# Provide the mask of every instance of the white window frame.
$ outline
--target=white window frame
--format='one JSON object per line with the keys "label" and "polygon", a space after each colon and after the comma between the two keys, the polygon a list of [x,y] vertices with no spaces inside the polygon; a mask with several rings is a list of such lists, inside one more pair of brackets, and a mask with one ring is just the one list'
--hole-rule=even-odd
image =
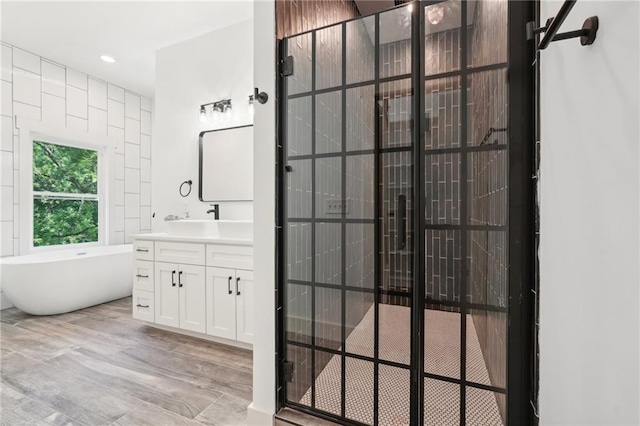
{"label": "white window frame", "polygon": [[[27,120],[21,120],[17,116],[17,126],[20,132],[19,141],[20,168],[19,177],[20,199],[20,254],[25,254],[44,251],[108,245],[110,238],[111,221],[110,208],[111,191],[113,187],[113,175],[114,151],[115,143],[106,136],[90,134],[86,132],[65,128],[58,128],[39,122]],[[34,201],[33,180],[33,141],[39,141],[64,146],[97,151],[98,157],[98,242],[54,245],[35,247],[33,243],[33,205]],[[83,194],[67,194],[78,198]],[[87,194],[91,197],[95,198],[95,194]]]}

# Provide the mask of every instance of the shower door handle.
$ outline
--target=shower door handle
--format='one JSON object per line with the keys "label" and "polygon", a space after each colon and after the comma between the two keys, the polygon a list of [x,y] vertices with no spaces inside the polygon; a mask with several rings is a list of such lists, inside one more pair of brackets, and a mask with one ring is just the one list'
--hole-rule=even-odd
{"label": "shower door handle", "polygon": [[398,206],[398,217],[396,218],[397,230],[397,250],[405,250],[407,236],[406,229],[406,215],[407,213],[406,196],[402,194],[398,196],[397,202]]}
{"label": "shower door handle", "polygon": [[176,271],[174,271],[176,270],[172,271],[172,287],[175,287],[176,285],[175,281],[175,277]]}
{"label": "shower door handle", "polygon": [[228,279],[228,294],[231,295],[232,293],[231,286],[231,282],[233,277],[231,276],[229,276]]}

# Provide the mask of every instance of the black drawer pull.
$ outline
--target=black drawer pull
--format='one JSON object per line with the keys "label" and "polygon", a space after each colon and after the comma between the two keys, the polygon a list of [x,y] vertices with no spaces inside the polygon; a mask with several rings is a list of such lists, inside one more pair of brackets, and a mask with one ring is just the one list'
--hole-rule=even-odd
{"label": "black drawer pull", "polygon": [[176,271],[174,271],[176,270],[172,271],[172,287],[175,287],[176,285],[175,281],[175,277]]}
{"label": "black drawer pull", "polygon": [[144,252],[148,253],[149,251],[149,249],[145,249],[137,248],[136,251],[139,252]]}
{"label": "black drawer pull", "polygon": [[232,278],[230,275],[228,278],[228,294],[230,295],[232,294],[231,285]]}
{"label": "black drawer pull", "polygon": [[241,292],[239,290],[239,283],[241,278],[239,277],[237,278],[236,279],[236,295],[241,295]]}
{"label": "black drawer pull", "polygon": [[138,304],[135,306],[142,308],[149,308],[149,305],[144,305]]}
{"label": "black drawer pull", "polygon": [[139,278],[149,278],[149,275],[144,275],[136,274],[136,277]]}
{"label": "black drawer pull", "polygon": [[180,289],[182,286],[183,288],[183,284],[181,280],[181,279],[183,272],[184,271],[179,271],[178,277],[178,281]]}

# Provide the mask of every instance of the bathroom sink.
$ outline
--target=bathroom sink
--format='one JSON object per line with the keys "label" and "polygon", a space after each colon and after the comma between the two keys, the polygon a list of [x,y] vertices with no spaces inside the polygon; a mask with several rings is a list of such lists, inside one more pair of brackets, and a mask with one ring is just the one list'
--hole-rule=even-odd
{"label": "bathroom sink", "polygon": [[194,237],[215,238],[233,240],[251,240],[253,236],[253,222],[240,220],[207,220],[186,219],[182,220],[167,221],[168,230],[168,234],[172,236],[185,237]]}

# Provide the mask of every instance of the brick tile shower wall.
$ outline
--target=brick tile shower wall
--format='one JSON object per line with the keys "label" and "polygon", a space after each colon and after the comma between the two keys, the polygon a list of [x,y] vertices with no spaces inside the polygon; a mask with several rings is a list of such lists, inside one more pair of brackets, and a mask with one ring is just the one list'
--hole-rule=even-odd
{"label": "brick tile shower wall", "polygon": [[[469,210],[470,224],[483,225],[506,225],[508,184],[507,177],[507,150],[476,153],[469,156],[468,172],[469,180]],[[469,234],[469,271],[471,298],[473,302],[503,307],[507,307],[507,255],[508,243],[506,231],[474,231]],[[470,75],[469,82],[472,121],[469,128],[470,144],[503,145],[507,143],[507,132],[498,130],[507,128],[507,95],[506,70],[502,69]],[[469,65],[476,66],[506,62],[507,12],[507,2],[503,0],[478,1],[470,45]],[[474,311],[472,316],[492,385],[506,388],[506,342],[507,322],[506,313]],[[506,419],[506,401],[503,395],[496,395],[501,416]],[[498,129],[487,138],[490,128]]]}

